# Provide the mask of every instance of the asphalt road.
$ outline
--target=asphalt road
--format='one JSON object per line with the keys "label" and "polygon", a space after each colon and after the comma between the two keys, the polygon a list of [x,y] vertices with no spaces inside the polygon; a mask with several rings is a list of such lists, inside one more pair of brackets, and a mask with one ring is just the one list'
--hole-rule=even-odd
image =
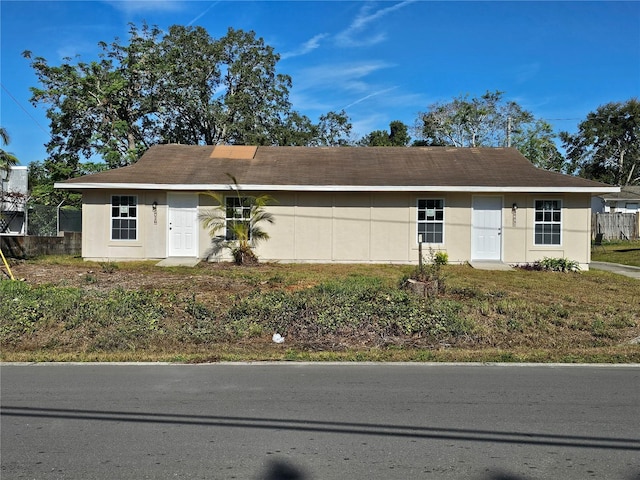
{"label": "asphalt road", "polygon": [[509,480],[536,479],[640,479],[640,367],[391,364],[315,365],[304,364],[204,365],[5,365],[0,366],[1,410],[1,480],[24,479],[327,479],[474,479]]}

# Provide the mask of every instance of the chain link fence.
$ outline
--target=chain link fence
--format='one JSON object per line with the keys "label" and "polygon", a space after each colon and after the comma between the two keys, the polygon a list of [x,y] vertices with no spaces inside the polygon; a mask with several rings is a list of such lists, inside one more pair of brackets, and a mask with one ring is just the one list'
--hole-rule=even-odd
{"label": "chain link fence", "polygon": [[60,208],[53,206],[31,204],[28,206],[27,225],[27,235],[34,236],[58,236],[58,232],[81,232],[82,228],[82,213],[80,209],[64,208]]}

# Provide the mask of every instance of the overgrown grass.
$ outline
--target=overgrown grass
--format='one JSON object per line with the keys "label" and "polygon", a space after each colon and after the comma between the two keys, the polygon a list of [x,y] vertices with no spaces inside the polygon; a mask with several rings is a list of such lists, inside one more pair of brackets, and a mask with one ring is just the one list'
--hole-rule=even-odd
{"label": "overgrown grass", "polygon": [[[464,266],[442,265],[442,277],[447,280],[443,294],[425,300],[400,288],[401,281],[413,271],[411,266],[377,265],[296,265],[264,264],[249,268],[224,265],[202,265],[194,269],[178,268],[161,271],[171,282],[155,289],[118,288],[119,279],[135,273],[158,274],[158,266],[145,262],[108,264],[106,270],[99,265],[82,265],[108,276],[110,284],[102,290],[94,288],[101,283],[98,273],[77,286],[0,281],[0,358],[6,361],[93,360],[179,361],[184,362],[235,360],[450,361],[495,361],[640,362],[640,346],[629,343],[640,336],[640,282],[599,272],[567,273],[540,271],[483,271]],[[40,265],[61,268],[76,261],[60,259],[43,261]],[[285,336],[285,343],[277,346],[270,341],[274,331]],[[197,288],[196,280],[207,280],[206,288]]]}
{"label": "overgrown grass", "polygon": [[617,241],[613,242],[603,242],[603,248],[595,247],[592,250],[592,260],[635,266],[640,267],[640,241],[628,242]]}

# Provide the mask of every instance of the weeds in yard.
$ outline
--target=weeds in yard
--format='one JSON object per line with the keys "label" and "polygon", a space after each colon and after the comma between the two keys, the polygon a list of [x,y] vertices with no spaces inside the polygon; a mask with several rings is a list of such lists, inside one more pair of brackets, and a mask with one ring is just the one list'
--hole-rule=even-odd
{"label": "weeds in yard", "polygon": [[20,282],[0,282],[0,345],[7,346],[22,344],[32,347],[43,345],[77,345],[78,339],[85,349],[110,350],[136,348],[141,345],[153,334],[161,332],[160,323],[166,314],[158,292],[142,292],[117,289],[104,293],[96,293],[88,294],[80,289],[68,287],[33,286]]}
{"label": "weeds in yard", "polygon": [[[601,359],[607,357],[640,360],[640,346],[626,344],[640,335],[639,284],[591,271],[576,275],[561,275],[517,269],[507,272],[479,271],[466,266],[441,265],[441,274],[446,274],[447,290],[426,300],[399,287],[399,279],[412,273],[412,266],[346,265],[263,265],[247,268],[200,266],[195,269],[162,270],[165,284],[127,289],[116,287],[129,273],[151,275],[158,271],[151,265],[120,265],[113,282],[92,283],[97,276],[75,266],[75,274],[60,278],[57,284],[0,281],[0,347],[3,359],[105,359],[184,359],[188,361],[216,361],[224,359],[399,359],[409,361],[442,360],[496,360]],[[270,342],[274,331],[286,336],[284,347]]]}
{"label": "weeds in yard", "polygon": [[113,273],[119,268],[118,264],[112,261],[107,261],[109,262],[100,262],[101,271],[104,273],[112,274]]}

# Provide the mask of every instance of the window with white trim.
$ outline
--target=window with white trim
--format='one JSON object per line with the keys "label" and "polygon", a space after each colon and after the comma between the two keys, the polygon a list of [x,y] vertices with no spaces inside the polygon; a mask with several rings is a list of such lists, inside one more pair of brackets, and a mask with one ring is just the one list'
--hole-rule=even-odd
{"label": "window with white trim", "polygon": [[444,199],[418,199],[417,204],[417,232],[418,236],[417,241],[419,244],[421,238],[423,243],[442,244],[444,231]]}
{"label": "window with white trim", "polygon": [[[248,224],[245,226],[249,227],[251,212],[251,198],[247,197],[226,197],[226,215],[225,215],[226,231],[225,240],[237,240],[233,226],[240,224]],[[248,228],[249,238],[251,229]]]}
{"label": "window with white trim", "polygon": [[562,215],[562,200],[535,200],[534,226],[535,236],[534,245],[561,245]]}
{"label": "window with white trim", "polygon": [[111,198],[111,240],[137,240],[137,196],[127,195],[113,195]]}

